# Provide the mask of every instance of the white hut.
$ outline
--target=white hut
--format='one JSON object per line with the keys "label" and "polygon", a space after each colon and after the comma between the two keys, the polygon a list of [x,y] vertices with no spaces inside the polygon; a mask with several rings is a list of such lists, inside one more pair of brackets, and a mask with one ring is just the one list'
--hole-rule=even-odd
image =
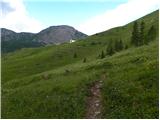
{"label": "white hut", "polygon": [[71,43],[75,42],[76,40],[71,39],[70,42]]}

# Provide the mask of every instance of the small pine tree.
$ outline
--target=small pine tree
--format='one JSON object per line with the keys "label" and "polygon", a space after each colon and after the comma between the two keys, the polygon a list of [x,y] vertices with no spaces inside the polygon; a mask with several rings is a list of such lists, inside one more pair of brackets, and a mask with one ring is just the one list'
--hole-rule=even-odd
{"label": "small pine tree", "polygon": [[123,50],[123,46],[124,48],[122,40],[120,40],[119,43],[119,50]]}
{"label": "small pine tree", "polygon": [[103,50],[102,49],[101,55],[101,59],[105,58],[105,55]]}
{"label": "small pine tree", "polygon": [[112,55],[114,54],[114,50],[112,46],[108,46],[107,53],[107,54],[111,56]]}
{"label": "small pine tree", "polygon": [[126,44],[125,49],[128,49],[128,45],[127,46]]}
{"label": "small pine tree", "polygon": [[117,39],[115,42],[115,51],[120,51],[119,41]]}
{"label": "small pine tree", "polygon": [[136,22],[134,22],[132,34],[131,39],[131,44],[136,45],[134,46],[139,46],[140,37],[138,23]]}
{"label": "small pine tree", "polygon": [[86,63],[86,58],[84,58],[83,61],[83,63]]}
{"label": "small pine tree", "polygon": [[107,55],[113,55],[114,53],[114,49],[116,49],[112,47],[114,46],[115,48],[115,45],[113,45],[113,41],[111,40],[108,44],[106,51]]}
{"label": "small pine tree", "polygon": [[144,31],[145,27],[145,24],[142,20],[140,28],[140,38],[139,45],[143,45],[145,41]]}
{"label": "small pine tree", "polygon": [[147,36],[145,43],[146,44],[147,44],[151,41],[155,39],[156,35],[156,30],[154,26],[152,25],[148,32],[146,38]]}
{"label": "small pine tree", "polygon": [[119,51],[123,50],[123,44],[122,40],[118,40],[120,41],[116,40],[115,43],[115,51]]}
{"label": "small pine tree", "polygon": [[77,58],[77,54],[75,52],[73,56],[75,58]]}

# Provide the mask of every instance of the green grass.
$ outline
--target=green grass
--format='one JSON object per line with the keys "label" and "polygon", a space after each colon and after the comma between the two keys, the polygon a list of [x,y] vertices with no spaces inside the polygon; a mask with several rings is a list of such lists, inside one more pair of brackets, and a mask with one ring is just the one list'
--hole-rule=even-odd
{"label": "green grass", "polygon": [[133,118],[131,119],[138,118],[158,118],[159,112],[158,108],[159,104],[159,98],[158,93],[159,89],[158,82],[159,84],[158,72],[159,74],[158,63],[158,42],[156,42],[148,46],[144,46],[136,49],[136,50],[133,49],[116,55],[111,58],[111,61],[116,64],[110,69],[106,71],[107,73],[107,78],[105,81],[103,92],[104,100],[104,110],[103,117],[106,118],[122,118],[120,119],[127,118]]}
{"label": "green grass", "polygon": [[[28,85],[20,85],[13,89],[8,89],[8,91],[4,91],[5,93],[5,97],[3,102],[2,100],[2,109],[5,111],[2,111],[2,117],[6,118],[5,116],[7,116],[7,118],[81,118],[84,114],[85,110],[85,97],[87,93],[86,94],[85,88],[86,88],[85,84],[87,84],[91,82],[90,77],[90,75],[95,75],[91,73],[89,74],[76,73],[72,73],[70,74],[58,76],[53,76],[46,80],[41,78],[38,82],[33,82]],[[80,75],[81,77],[78,76]]]}
{"label": "green grass", "polygon": [[[134,47],[130,46],[130,41],[131,31],[133,23],[131,23],[125,26],[112,29],[89,37],[85,40],[78,41],[70,44],[66,43],[61,45],[24,49],[11,53],[2,55],[2,118],[84,118],[86,110],[86,98],[89,94],[88,89],[91,84],[95,81],[101,79],[102,74],[106,74],[106,78],[104,81],[102,92],[103,100],[103,118],[158,118],[158,69],[158,36],[147,45],[139,47]],[[99,59],[98,56],[102,50],[106,50],[109,40],[114,40],[122,38],[123,42],[129,46],[129,49],[118,52],[111,56],[107,56],[103,59]],[[145,21],[146,26],[145,32],[153,25],[155,26],[158,32],[158,11],[155,12],[140,19],[137,21]],[[82,62],[84,58],[87,58],[86,64]],[[74,53],[77,53],[77,58],[74,58]]]}

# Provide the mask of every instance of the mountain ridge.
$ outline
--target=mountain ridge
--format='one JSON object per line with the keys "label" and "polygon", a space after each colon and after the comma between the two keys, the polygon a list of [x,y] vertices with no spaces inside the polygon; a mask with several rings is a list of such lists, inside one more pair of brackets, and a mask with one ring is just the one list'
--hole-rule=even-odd
{"label": "mountain ridge", "polygon": [[[38,33],[36,35],[35,41],[36,40],[40,42],[42,42],[46,44],[57,44],[65,42],[68,42],[68,40],[75,39],[82,39],[88,36],[86,35],[85,34],[80,32],[74,28],[70,26],[66,25],[61,25],[59,26],[51,26],[45,29],[44,29]],[[51,38],[52,40],[52,41],[50,40]]]}
{"label": "mountain ridge", "polygon": [[87,36],[87,35],[81,32],[70,26],[64,25],[61,25],[57,26],[51,26],[45,29],[44,29],[37,33],[23,32],[18,32],[18,33],[11,30],[5,28],[1,28],[2,52],[5,53],[14,51],[22,48],[26,48],[35,47],[44,46],[50,44],[60,44],[66,42],[70,42],[71,39],[77,40],[86,38]]}

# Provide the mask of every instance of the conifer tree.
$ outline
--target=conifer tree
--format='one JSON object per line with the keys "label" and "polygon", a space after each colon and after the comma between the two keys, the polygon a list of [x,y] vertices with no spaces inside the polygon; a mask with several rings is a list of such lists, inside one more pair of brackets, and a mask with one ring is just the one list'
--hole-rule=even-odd
{"label": "conifer tree", "polygon": [[113,55],[114,53],[114,49],[116,49],[112,47],[114,46],[115,48],[115,45],[113,45],[113,41],[111,41],[113,40],[109,41],[106,51],[107,55]]}
{"label": "conifer tree", "polygon": [[75,52],[73,56],[75,58],[77,58],[77,54]]}
{"label": "conifer tree", "polygon": [[119,43],[120,43],[117,39],[115,42],[115,51],[120,51],[120,47]]}
{"label": "conifer tree", "polygon": [[121,51],[123,48],[123,43],[121,39],[118,41],[117,39],[115,42],[115,51]]}
{"label": "conifer tree", "polygon": [[84,64],[86,62],[86,58],[84,58],[83,61]]}
{"label": "conifer tree", "polygon": [[155,39],[154,38],[156,37],[156,30],[154,26],[152,25],[147,34],[147,36],[145,44],[149,44],[147,43],[151,41]]}
{"label": "conifer tree", "polygon": [[132,34],[131,41],[132,44],[136,46],[139,46],[140,37],[139,33],[139,29],[138,24],[137,22],[134,22]]}
{"label": "conifer tree", "polygon": [[110,45],[109,47],[108,45],[107,52],[108,55],[113,55],[114,54],[114,50],[112,45]]}
{"label": "conifer tree", "polygon": [[144,31],[145,27],[145,24],[142,20],[140,28],[140,38],[139,45],[143,45],[145,41]]}
{"label": "conifer tree", "polygon": [[127,46],[126,44],[125,49],[128,49],[128,45]]}
{"label": "conifer tree", "polygon": [[101,59],[105,58],[105,55],[103,50],[102,49],[101,55]]}
{"label": "conifer tree", "polygon": [[124,48],[122,40],[120,38],[119,45],[119,50],[123,50],[123,46]]}

